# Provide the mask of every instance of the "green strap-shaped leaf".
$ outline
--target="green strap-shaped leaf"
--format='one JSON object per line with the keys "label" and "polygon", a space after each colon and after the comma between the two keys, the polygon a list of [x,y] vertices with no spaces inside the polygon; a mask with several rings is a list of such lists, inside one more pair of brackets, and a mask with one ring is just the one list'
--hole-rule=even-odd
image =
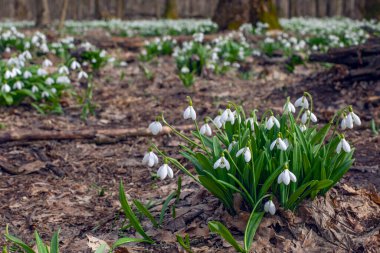
{"label": "green strap-shaped leaf", "polygon": [[142,227],[139,221],[128,203],[126,198],[122,181],[120,181],[119,194],[120,198],[120,202],[123,210],[126,216],[129,220],[131,224],[135,229],[143,238],[152,243],[153,241],[145,232]]}
{"label": "green strap-shaped leaf", "polygon": [[17,245],[23,249],[26,253],[35,253],[34,250],[27,245],[21,240],[20,239],[8,234],[5,234],[5,237],[13,243]]}
{"label": "green strap-shaped leaf", "polygon": [[60,230],[56,231],[53,235],[52,240],[51,238],[50,249],[50,253],[59,253],[59,234]]}
{"label": "green strap-shaped leaf", "polygon": [[217,233],[225,240],[233,246],[237,252],[240,252],[245,253],[246,251],[240,246],[227,228],[221,223],[217,221],[210,221],[208,224],[209,228],[211,232]]}
{"label": "green strap-shaped leaf", "polygon": [[248,253],[249,252],[253,241],[254,236],[259,225],[264,215],[264,212],[252,212],[246,226],[244,237],[244,243],[245,249]]}
{"label": "green strap-shaped leaf", "polygon": [[136,207],[140,213],[141,213],[149,219],[155,227],[158,227],[158,223],[157,222],[153,216],[149,211],[141,202],[136,199],[134,199],[133,202]]}
{"label": "green strap-shaped leaf", "polygon": [[38,253],[48,253],[47,249],[45,245],[41,239],[37,231],[35,231],[35,236],[37,248],[38,249]]}
{"label": "green strap-shaped leaf", "polygon": [[144,239],[138,238],[134,238],[124,237],[119,239],[112,245],[112,249],[114,249],[122,245],[129,243],[138,243],[143,242],[148,243],[152,243],[152,241]]}

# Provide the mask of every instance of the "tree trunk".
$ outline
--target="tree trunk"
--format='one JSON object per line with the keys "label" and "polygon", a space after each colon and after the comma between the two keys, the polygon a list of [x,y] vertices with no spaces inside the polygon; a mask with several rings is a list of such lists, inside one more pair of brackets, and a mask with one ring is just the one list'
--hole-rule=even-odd
{"label": "tree trunk", "polygon": [[249,23],[250,19],[250,0],[220,0],[219,1],[212,19],[215,23],[217,23],[220,30],[224,30],[228,29],[230,30],[234,30],[238,29],[241,25],[245,23]]}
{"label": "tree trunk", "polygon": [[[273,0],[252,0],[251,3],[251,7],[253,11],[251,9],[251,23],[255,24],[258,21],[269,24],[269,29],[281,29],[281,25],[280,25],[275,4],[274,5]],[[252,16],[256,14],[258,17]]]}
{"label": "tree trunk", "polygon": [[62,10],[61,8],[61,13],[59,27],[60,32],[63,29],[65,20],[66,18],[68,4],[68,0],[64,0]]}
{"label": "tree trunk", "polygon": [[28,11],[27,9],[25,0],[16,0],[14,5],[15,13],[15,17],[20,20],[25,20],[29,18],[28,15]]}
{"label": "tree trunk", "polygon": [[48,0],[35,0],[37,10],[36,15],[36,24],[34,24],[38,27],[45,27],[49,25],[50,21],[50,12],[48,2]]}
{"label": "tree trunk", "polygon": [[95,18],[98,19],[103,19],[103,16],[101,11],[100,0],[95,0]]}
{"label": "tree trunk", "polygon": [[177,1],[175,0],[166,0],[166,3],[164,17],[168,19],[178,19],[179,14],[178,16]]}
{"label": "tree trunk", "polygon": [[125,12],[125,0],[117,0],[117,9],[116,14],[119,19],[123,19]]}

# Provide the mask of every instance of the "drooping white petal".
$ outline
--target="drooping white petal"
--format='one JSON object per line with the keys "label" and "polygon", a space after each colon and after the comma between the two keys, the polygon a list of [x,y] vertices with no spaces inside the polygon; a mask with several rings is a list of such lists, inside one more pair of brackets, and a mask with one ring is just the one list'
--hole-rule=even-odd
{"label": "drooping white petal", "polygon": [[239,157],[245,150],[245,148],[240,149],[236,154],[236,157]]}
{"label": "drooping white petal", "polygon": [[310,115],[309,116],[312,122],[316,123],[317,122],[317,118],[315,114],[311,112],[310,111]]}
{"label": "drooping white petal", "polygon": [[171,167],[167,166],[168,173],[168,177],[171,178],[173,178],[174,174],[173,175],[173,171]]}
{"label": "drooping white petal", "polygon": [[190,106],[186,108],[183,114],[184,119],[188,119],[191,118]]}
{"label": "drooping white petal", "polygon": [[214,125],[218,128],[220,128],[224,125],[223,124],[221,120],[221,116],[219,115],[215,117],[213,121]]}
{"label": "drooping white petal", "polygon": [[287,185],[289,185],[290,181],[290,177],[289,170],[287,169],[285,169],[283,173],[283,179],[282,179],[284,184]]}
{"label": "drooping white petal", "polygon": [[350,153],[351,149],[349,143],[344,139],[341,140],[342,144],[343,150],[348,153],[349,151]]}
{"label": "drooping white petal", "polygon": [[352,117],[355,124],[359,126],[361,125],[361,121],[358,115],[357,116],[354,112],[350,112],[350,114]]}
{"label": "drooping white petal", "polygon": [[273,141],[270,146],[270,151],[271,149],[272,151],[275,146],[277,142],[277,139]]}
{"label": "drooping white petal", "polygon": [[346,129],[347,126],[346,121],[346,117],[344,117],[341,122],[341,128],[342,130]]}
{"label": "drooping white petal", "polygon": [[281,172],[279,176],[278,175],[277,183],[280,184],[283,182],[283,178],[284,172]]}
{"label": "drooping white petal", "polygon": [[296,176],[290,171],[288,171],[289,173],[290,179],[292,182],[296,182],[297,180]]}
{"label": "drooping white petal", "polygon": [[237,144],[237,142],[236,141],[232,141],[229,145],[228,148],[228,152],[232,152],[231,151],[235,144]]}
{"label": "drooping white petal", "polygon": [[278,129],[279,127],[280,129],[280,124],[278,120],[276,120],[278,119],[273,116],[270,117],[272,117],[274,122]]}
{"label": "drooping white petal", "polygon": [[307,130],[307,129],[306,125],[302,124],[301,123],[300,128],[301,132],[303,132]]}
{"label": "drooping white petal", "polygon": [[213,168],[215,169],[219,168],[220,165],[222,160],[221,159],[220,157],[214,164]]}
{"label": "drooping white petal", "polygon": [[168,174],[168,167],[167,169],[168,165],[166,164],[164,164],[158,169],[157,174],[160,178],[161,180],[165,179]]}
{"label": "drooping white petal", "polygon": [[225,166],[224,167],[228,170],[230,170],[230,165],[227,159],[223,157],[221,158],[224,159],[224,164]]}
{"label": "drooping white petal", "polygon": [[274,215],[276,211],[275,205],[274,204],[272,200],[267,201],[264,205],[264,210],[265,212],[269,212],[272,215]]}
{"label": "drooping white petal", "polygon": [[269,130],[273,128],[272,127],[274,126],[274,123],[272,117],[271,117],[267,120],[266,124],[266,128]]}
{"label": "drooping white petal", "polygon": [[246,148],[245,152],[244,153],[244,158],[247,163],[251,160],[251,153],[249,148]]}
{"label": "drooping white petal", "polygon": [[200,129],[200,133],[203,135],[211,136],[212,135],[212,131],[209,125],[207,123],[203,125]]}
{"label": "drooping white petal", "polygon": [[193,107],[191,105],[190,107],[190,115],[192,119],[192,120],[196,120],[196,113]]}
{"label": "drooping white petal", "polygon": [[352,129],[353,127],[353,119],[351,114],[348,114],[346,117],[346,124],[347,128]]}
{"label": "drooping white petal", "polygon": [[301,118],[301,122],[304,124],[308,123],[307,122],[308,117],[307,112],[304,112]]}
{"label": "drooping white petal", "polygon": [[288,150],[287,149],[287,146],[285,142],[280,138],[277,139],[279,147],[279,148],[284,151]]}
{"label": "drooping white petal", "polygon": [[309,105],[307,98],[305,96],[301,96],[303,97],[298,98],[295,103],[294,105],[297,107],[303,107],[304,109],[308,109]]}
{"label": "drooping white petal", "polygon": [[337,146],[336,151],[338,154],[341,152],[342,146],[342,141],[340,141]]}

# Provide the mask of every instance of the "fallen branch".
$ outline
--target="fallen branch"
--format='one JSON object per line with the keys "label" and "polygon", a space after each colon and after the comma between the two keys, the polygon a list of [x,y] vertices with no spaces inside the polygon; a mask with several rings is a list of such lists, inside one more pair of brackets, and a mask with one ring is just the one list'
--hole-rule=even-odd
{"label": "fallen branch", "polygon": [[[35,130],[17,130],[6,132],[0,133],[0,144],[9,142],[22,141],[33,141],[56,140],[67,140],[90,139],[94,140],[98,143],[113,143],[121,140],[127,137],[142,136],[147,136],[152,135],[148,128],[127,128],[123,129],[92,129],[70,130],[57,131]],[[194,129],[194,125],[185,125],[176,127],[177,130],[182,131],[186,131]],[[173,131],[168,127],[164,126],[159,135],[169,134]]]}

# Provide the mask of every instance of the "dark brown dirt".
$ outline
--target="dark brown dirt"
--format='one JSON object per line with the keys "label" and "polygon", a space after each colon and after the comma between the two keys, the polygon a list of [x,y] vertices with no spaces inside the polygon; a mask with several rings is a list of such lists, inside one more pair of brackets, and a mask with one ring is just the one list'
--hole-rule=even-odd
{"label": "dark brown dirt", "polygon": [[[379,95],[379,83],[342,84],[335,82],[326,82],[326,74],[314,74],[323,71],[319,66],[298,67],[295,74],[285,74],[279,66],[261,66],[255,63],[252,68],[255,74],[252,80],[241,80],[234,71],[224,76],[212,76],[198,80],[194,86],[189,89],[184,88],[175,74],[175,65],[172,59],[164,57],[156,60],[146,65],[154,74],[153,80],[147,80],[137,63],[133,63],[124,68],[105,68],[96,81],[95,101],[98,105],[97,114],[84,123],[79,119],[80,109],[70,97],[64,115],[39,115],[30,106],[0,108],[0,120],[6,127],[3,131],[18,129],[41,129],[50,130],[92,128],[146,127],[161,112],[165,112],[165,118],[176,125],[187,124],[182,118],[182,112],[186,105],[186,96],[191,96],[199,116],[214,115],[229,101],[243,104],[247,110],[271,107],[278,111],[288,95],[294,100],[306,90],[314,96],[316,112],[321,114],[321,121],[329,119],[336,110],[345,104],[353,104],[355,111],[363,118],[363,127],[350,133],[347,138],[356,148],[354,166],[341,182],[326,198],[307,203],[294,215],[282,210],[275,216],[265,218],[256,237],[255,248],[258,252],[294,252],[327,250],[327,252],[376,252],[379,242],[380,203],[378,193],[380,189],[380,136],[374,136],[368,126],[372,118],[378,119],[380,101],[372,98]],[[92,252],[87,246],[87,234],[111,243],[123,235],[132,236],[131,231],[120,231],[124,217],[119,213],[118,182],[123,180],[128,196],[145,201],[152,200],[157,204],[153,209],[157,215],[161,207],[160,202],[176,189],[176,181],[159,181],[151,176],[157,171],[141,166],[141,159],[151,140],[174,155],[179,141],[167,135],[156,138],[135,137],[114,143],[100,145],[86,141],[49,141],[1,144],[0,149],[0,163],[19,166],[39,160],[45,164],[44,168],[27,175],[11,175],[0,169],[0,227],[5,230],[5,224],[9,224],[11,233],[30,243],[33,239],[33,232],[36,228],[47,241],[54,230],[61,228],[61,252]],[[248,215],[244,212],[234,218],[228,216],[217,201],[184,176],[184,188],[178,208],[176,221],[167,214],[162,231],[150,228],[147,221],[142,224],[161,243],[155,246],[140,245],[129,248],[130,252],[179,252],[175,237],[176,233],[189,233],[194,252],[234,252],[231,248],[218,237],[208,233],[207,221],[220,219],[225,221],[238,237],[242,238],[241,229]],[[329,214],[325,217],[317,217],[315,209]],[[125,52],[115,50],[115,55],[123,57]],[[328,229],[326,224],[338,223],[334,228]],[[5,241],[0,236],[0,245]],[[122,72],[126,77],[121,80]]]}

